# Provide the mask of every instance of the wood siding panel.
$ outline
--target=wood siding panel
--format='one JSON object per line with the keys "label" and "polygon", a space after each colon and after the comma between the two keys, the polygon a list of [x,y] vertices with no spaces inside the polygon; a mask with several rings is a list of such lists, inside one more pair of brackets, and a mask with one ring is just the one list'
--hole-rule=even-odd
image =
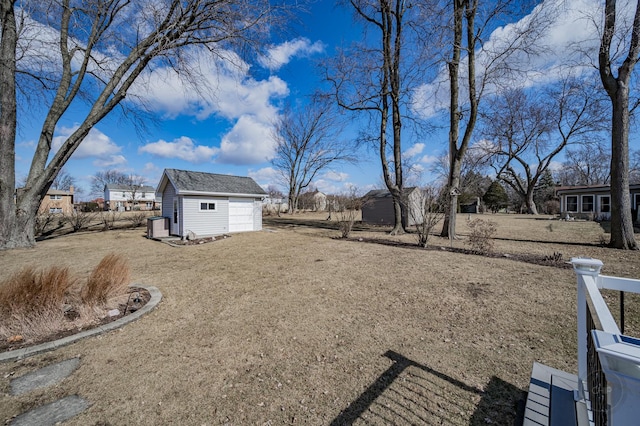
{"label": "wood siding panel", "polygon": [[[229,214],[229,205],[228,198],[210,197],[202,197],[186,196],[182,198],[182,206],[181,206],[183,229],[182,233],[186,235],[190,230],[198,236],[210,236],[223,234],[228,232]],[[216,203],[216,211],[200,211],[200,202]]]}

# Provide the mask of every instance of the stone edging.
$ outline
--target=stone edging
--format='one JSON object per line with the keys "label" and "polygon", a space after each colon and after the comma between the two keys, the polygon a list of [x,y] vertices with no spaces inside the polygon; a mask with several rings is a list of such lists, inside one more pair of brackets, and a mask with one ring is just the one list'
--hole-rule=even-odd
{"label": "stone edging", "polygon": [[162,295],[158,288],[154,286],[136,285],[131,286],[146,289],[150,294],[150,300],[141,308],[137,311],[109,323],[90,329],[53,341],[29,347],[7,351],[0,354],[0,362],[14,361],[49,351],[57,349],[75,342],[81,339],[105,333],[121,327],[138,319],[138,318],[154,309],[162,299]]}

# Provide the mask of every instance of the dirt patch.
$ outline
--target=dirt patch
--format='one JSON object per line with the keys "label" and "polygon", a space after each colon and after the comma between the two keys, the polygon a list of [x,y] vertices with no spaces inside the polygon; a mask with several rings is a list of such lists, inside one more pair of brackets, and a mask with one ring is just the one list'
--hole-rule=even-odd
{"label": "dirt patch", "polygon": [[[130,287],[126,302],[120,303],[117,307],[119,314],[111,316],[106,315],[96,321],[81,328],[68,328],[62,329],[45,336],[25,342],[21,339],[11,338],[6,340],[0,341],[0,352],[2,352],[34,346],[39,344],[53,341],[104,325],[117,320],[142,308],[150,299],[150,293],[145,289],[138,287]],[[65,318],[71,323],[78,318],[79,314],[72,310],[65,311]]]}

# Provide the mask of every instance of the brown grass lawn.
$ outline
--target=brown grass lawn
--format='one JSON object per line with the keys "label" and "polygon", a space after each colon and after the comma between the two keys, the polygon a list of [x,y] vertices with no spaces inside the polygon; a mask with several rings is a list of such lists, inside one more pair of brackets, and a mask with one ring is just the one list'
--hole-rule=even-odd
{"label": "brown grass lawn", "polygon": [[[63,396],[77,394],[92,402],[90,409],[67,423],[72,425],[177,424],[186,425],[227,424],[373,424],[511,424],[534,360],[572,373],[576,370],[575,277],[572,270],[524,263],[507,258],[493,258],[435,250],[421,250],[337,239],[336,223],[322,220],[327,215],[303,215],[266,219],[264,232],[235,234],[231,238],[197,246],[173,247],[144,238],[144,229],[74,234],[42,241],[34,249],[0,252],[0,270],[7,275],[27,265],[65,265],[86,276],[108,252],[122,253],[130,261],[133,283],[159,286],[165,298],[154,312],[122,329],[18,362],[0,364],[0,421]],[[508,253],[562,254],[564,258],[587,256],[603,259],[606,274],[640,278],[640,254],[598,247],[603,230],[593,222],[561,222],[522,216],[483,215],[498,224],[496,251]],[[81,356],[81,368],[58,386],[16,397],[8,396],[10,378],[73,356]],[[388,228],[357,228],[353,237],[394,239],[410,242],[415,236],[388,237]],[[640,300],[628,297],[627,328],[638,336]],[[458,216],[461,239],[452,244],[464,248],[467,232],[466,215]],[[448,246],[450,242],[433,236],[429,244]]]}

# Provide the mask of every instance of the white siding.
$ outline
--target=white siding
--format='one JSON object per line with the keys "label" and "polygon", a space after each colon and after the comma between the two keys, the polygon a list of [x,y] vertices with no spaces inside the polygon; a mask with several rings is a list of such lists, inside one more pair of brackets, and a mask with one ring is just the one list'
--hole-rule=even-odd
{"label": "white siding", "polygon": [[262,230],[262,202],[259,198],[254,201],[254,224],[253,229],[254,231],[258,231]]}
{"label": "white siding", "polygon": [[254,230],[255,224],[255,202],[253,199],[241,198],[229,198],[229,232],[241,232]]}
{"label": "white siding", "polygon": [[[211,197],[183,196],[181,209],[183,226],[181,235],[185,236],[190,231],[194,232],[198,237],[218,235],[229,232],[228,225],[229,203],[227,198]],[[200,207],[201,202],[216,203],[216,210],[212,211],[206,210],[201,212]]]}

